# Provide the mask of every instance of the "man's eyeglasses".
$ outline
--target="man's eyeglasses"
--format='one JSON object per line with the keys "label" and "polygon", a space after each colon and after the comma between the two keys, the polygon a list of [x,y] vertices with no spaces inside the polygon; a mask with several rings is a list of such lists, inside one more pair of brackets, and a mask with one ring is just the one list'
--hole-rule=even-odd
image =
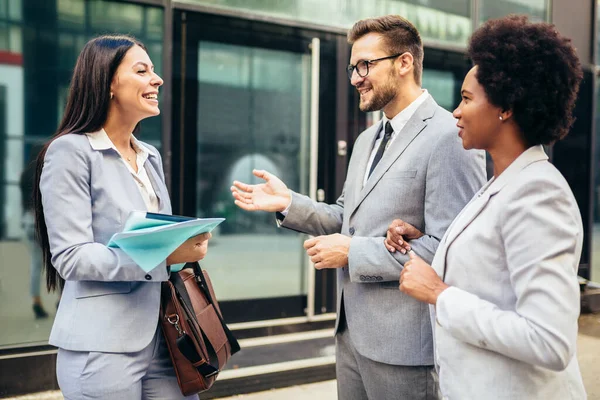
{"label": "man's eyeglasses", "polygon": [[399,56],[405,53],[401,53],[389,56],[371,60],[364,60],[360,61],[355,65],[349,64],[346,69],[347,69],[348,78],[351,80],[354,69],[356,69],[357,73],[360,77],[366,77],[369,73],[369,65],[382,60],[391,59]]}

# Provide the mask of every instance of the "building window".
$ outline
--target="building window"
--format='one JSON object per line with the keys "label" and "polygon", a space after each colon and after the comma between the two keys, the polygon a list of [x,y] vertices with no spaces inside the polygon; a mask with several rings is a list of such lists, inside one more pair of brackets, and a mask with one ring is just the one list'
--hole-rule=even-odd
{"label": "building window", "polygon": [[185,2],[208,4],[212,6],[258,14],[285,19],[289,19],[314,24],[348,29],[358,20],[375,16],[393,14],[402,15],[415,24],[425,41],[450,44],[456,46],[465,46],[471,31],[472,26],[470,13],[472,0],[432,0],[424,1],[372,0],[359,2],[352,0],[300,0],[296,1],[282,0],[181,0]]}
{"label": "building window", "polygon": [[[84,44],[92,37],[108,33],[133,34],[145,44],[159,74],[162,66],[163,14],[162,8],[119,1],[89,0],[57,0],[50,2],[34,0],[0,0],[0,252],[2,259],[0,266],[0,315],[4,316],[0,335],[0,348],[47,342],[59,295],[46,293],[37,246],[32,239],[33,228],[29,202],[32,190],[32,163],[41,147],[56,130],[63,112],[69,83],[76,59]],[[161,129],[160,118],[152,118],[143,123],[141,139],[160,147]],[[34,296],[40,296],[48,318],[36,319],[32,305]]]}
{"label": "building window", "polygon": [[478,20],[481,24],[489,19],[498,18],[511,14],[525,14],[529,16],[532,21],[550,21],[550,0],[479,0],[479,13]]}

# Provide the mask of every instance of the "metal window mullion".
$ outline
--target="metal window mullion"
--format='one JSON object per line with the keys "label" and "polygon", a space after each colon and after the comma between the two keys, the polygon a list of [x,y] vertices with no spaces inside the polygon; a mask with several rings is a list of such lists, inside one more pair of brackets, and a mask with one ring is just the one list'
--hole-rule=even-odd
{"label": "metal window mullion", "polygon": [[472,29],[471,34],[478,28],[479,24],[479,23],[480,1],[484,1],[482,0],[471,0],[471,11]]}
{"label": "metal window mullion", "polygon": [[163,163],[166,185],[169,191],[172,192],[172,155],[171,142],[172,136],[171,132],[172,110],[172,90],[173,44],[173,22],[174,14],[171,0],[163,0],[163,19],[162,73],[163,82],[164,81],[161,98],[161,111],[162,115],[161,128],[161,144],[163,159]]}
{"label": "metal window mullion", "polygon": [[[318,171],[318,154],[319,132],[319,95],[320,89],[319,85],[320,73],[320,38],[313,38],[311,44],[311,80],[310,103],[310,161],[309,196],[313,201],[317,201]],[[309,258],[307,256],[307,271],[308,277],[307,284],[308,288],[307,299],[307,315],[310,320],[315,317],[314,309],[315,305],[316,287],[315,282],[316,276],[316,272]]]}

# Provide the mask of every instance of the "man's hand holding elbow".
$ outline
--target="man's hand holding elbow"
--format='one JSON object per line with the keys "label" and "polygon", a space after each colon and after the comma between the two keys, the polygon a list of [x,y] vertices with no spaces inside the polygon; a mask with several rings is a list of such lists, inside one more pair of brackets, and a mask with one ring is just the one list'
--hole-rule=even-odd
{"label": "man's hand holding elbow", "polygon": [[389,225],[384,243],[389,252],[399,251],[403,254],[405,254],[412,249],[408,242],[421,237],[425,235],[412,225],[400,219],[396,219]]}

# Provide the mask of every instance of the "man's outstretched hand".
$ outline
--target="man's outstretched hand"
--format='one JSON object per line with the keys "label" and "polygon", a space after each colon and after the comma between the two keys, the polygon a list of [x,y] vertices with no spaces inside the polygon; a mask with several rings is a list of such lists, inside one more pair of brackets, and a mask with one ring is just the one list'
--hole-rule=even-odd
{"label": "man's outstretched hand", "polygon": [[289,190],[285,184],[277,177],[264,170],[253,170],[253,174],[257,177],[265,180],[265,183],[250,185],[238,181],[234,181],[231,190],[236,205],[241,208],[248,211],[256,211],[279,212],[283,211],[287,208],[291,201],[291,195]]}

